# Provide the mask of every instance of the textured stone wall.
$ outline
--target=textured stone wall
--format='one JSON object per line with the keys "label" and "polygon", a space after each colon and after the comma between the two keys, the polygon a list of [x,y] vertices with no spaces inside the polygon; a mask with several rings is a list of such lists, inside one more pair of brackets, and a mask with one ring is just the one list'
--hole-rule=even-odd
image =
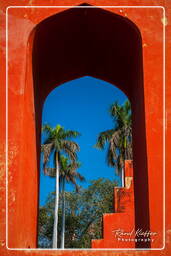
{"label": "textured stone wall", "polygon": [[[142,251],[119,251],[115,252],[109,251],[76,251],[72,253],[68,251],[33,251],[29,249],[36,247],[36,232],[39,176],[38,169],[38,154],[36,154],[37,132],[35,128],[35,118],[40,125],[40,121],[35,116],[34,93],[32,71],[32,45],[37,25],[48,17],[67,9],[67,7],[55,8],[10,8],[9,6],[21,5],[26,6],[50,6],[60,5],[64,6],[79,5],[82,1],[69,0],[65,1],[25,0],[21,1],[13,0],[1,0],[0,11],[1,28],[0,33],[1,42],[0,53],[0,72],[1,82],[0,93],[1,101],[0,130],[0,155],[1,161],[0,166],[1,170],[0,177],[0,248],[0,255],[58,255],[125,255],[142,254]],[[158,238],[153,242],[153,247],[158,248],[163,247],[163,237],[165,237],[166,246],[163,250],[157,249],[155,255],[171,255],[170,240],[171,232],[170,214],[171,210],[170,195],[170,189],[171,173],[169,169],[171,165],[171,160],[168,153],[166,155],[166,202],[163,193],[163,167],[164,163],[163,158],[163,89],[163,26],[166,30],[166,111],[166,152],[171,151],[170,142],[171,119],[170,115],[171,103],[171,91],[169,87],[171,82],[169,57],[171,52],[170,31],[170,25],[171,1],[155,0],[133,0],[101,1],[89,0],[88,3],[95,6],[99,5],[104,6],[108,5],[123,6],[129,5],[138,6],[164,6],[166,10],[166,17],[163,17],[163,8],[133,8],[119,7],[115,9],[109,8],[102,8],[119,15],[130,20],[139,28],[142,37],[143,61],[144,99],[143,103],[136,99],[140,99],[141,90],[131,91],[127,88],[134,106],[134,115],[138,116],[140,106],[145,105],[144,112],[144,124],[141,118],[134,120],[134,144],[134,174],[136,227],[142,220],[142,225],[150,227],[151,231],[158,232]],[[5,157],[6,147],[6,125],[5,121],[6,115],[6,81],[8,88],[8,158],[8,174],[6,178],[6,161]],[[6,12],[8,12],[8,62],[7,71],[5,66],[6,56]],[[142,210],[145,203],[144,190],[146,199],[148,195],[148,217],[146,209]],[[136,68],[128,77],[135,77],[138,72]],[[153,251],[143,251],[143,255],[154,255]],[[8,181],[8,198],[6,206],[6,185]],[[145,141],[142,137],[142,124],[145,130]],[[40,87],[38,98],[44,98]],[[17,251],[9,248],[28,248]],[[166,230],[163,229],[166,216]],[[162,211],[164,202],[166,211]],[[117,86],[122,86],[121,79]],[[86,49],[79,48],[80,53]],[[97,42],[95,49],[100,45]],[[115,59],[113,54],[111,61]],[[148,173],[144,171],[144,166]],[[128,78],[123,75],[125,80]]]}

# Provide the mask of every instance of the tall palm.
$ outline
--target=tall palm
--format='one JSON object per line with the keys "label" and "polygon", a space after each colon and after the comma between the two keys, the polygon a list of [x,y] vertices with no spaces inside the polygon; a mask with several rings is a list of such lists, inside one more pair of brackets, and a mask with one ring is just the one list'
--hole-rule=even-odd
{"label": "tall palm", "polygon": [[127,101],[121,106],[116,102],[110,106],[110,114],[114,122],[114,128],[100,133],[97,140],[96,147],[103,150],[107,142],[108,146],[107,157],[107,162],[109,166],[116,167],[116,172],[121,175],[122,175],[122,186],[124,182],[123,179],[123,175],[124,161],[127,159],[132,159],[132,129],[131,110],[131,106],[129,101]]}
{"label": "tall palm", "polygon": [[58,219],[58,215],[59,193],[59,161],[61,152],[65,152],[72,161],[76,161],[77,157],[77,151],[79,151],[79,147],[77,143],[73,141],[69,140],[72,138],[76,138],[80,134],[78,132],[70,130],[66,130],[58,124],[55,128],[53,128],[48,125],[44,125],[42,128],[42,132],[45,132],[47,136],[44,143],[41,146],[41,150],[43,153],[44,158],[43,159],[43,167],[45,174],[50,175],[49,172],[49,168],[47,168],[47,163],[48,165],[50,155],[53,155],[54,161],[55,172],[56,180],[56,188],[55,207],[54,218],[53,235],[53,239],[52,244],[53,248],[57,248],[57,235]]}
{"label": "tall palm", "polygon": [[77,180],[83,181],[85,180],[83,176],[78,172],[76,170],[80,167],[80,163],[78,162],[73,162],[69,161],[69,159],[63,156],[61,156],[60,161],[60,181],[61,185],[62,203],[62,221],[61,240],[61,246],[62,250],[64,248],[65,240],[65,183],[67,182],[73,184],[75,187],[77,193],[79,191],[79,187],[77,184]]}

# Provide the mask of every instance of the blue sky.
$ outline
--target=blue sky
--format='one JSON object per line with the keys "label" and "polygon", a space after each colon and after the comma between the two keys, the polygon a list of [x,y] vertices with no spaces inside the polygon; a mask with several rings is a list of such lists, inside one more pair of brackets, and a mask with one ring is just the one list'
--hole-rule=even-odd
{"label": "blue sky", "polygon": [[[90,77],[83,77],[63,84],[53,90],[48,96],[45,101],[43,111],[42,124],[47,123],[53,127],[59,124],[66,129],[75,130],[80,132],[81,136],[74,140],[79,144],[81,149],[78,155],[79,160],[82,164],[78,171],[86,178],[86,182],[80,184],[84,187],[89,186],[89,181],[93,179],[97,179],[101,177],[108,178],[112,180],[118,180],[113,168],[107,166],[106,161],[106,149],[102,151],[98,150],[94,147],[99,133],[105,130],[113,128],[113,122],[109,114],[109,107],[114,101],[118,101],[118,103],[123,104],[127,98],[125,94],[116,87],[104,81]],[[40,186],[40,205],[44,205],[45,202],[49,193],[55,190],[55,179],[44,175],[42,169],[42,161],[41,163]],[[67,183],[66,190],[72,191],[73,187]]]}

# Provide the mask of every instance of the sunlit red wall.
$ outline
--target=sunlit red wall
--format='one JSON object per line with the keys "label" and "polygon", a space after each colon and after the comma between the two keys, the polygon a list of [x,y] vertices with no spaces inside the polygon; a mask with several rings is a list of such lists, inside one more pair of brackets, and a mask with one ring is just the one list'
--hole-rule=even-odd
{"label": "sunlit red wall", "polygon": [[[36,134],[29,131],[34,131],[35,125],[34,103],[33,94],[31,47],[35,26],[43,20],[50,16],[68,8],[64,7],[59,9],[49,8],[17,8],[8,10],[9,20],[8,62],[9,60],[8,69],[9,102],[8,111],[9,118],[8,125],[8,158],[9,172],[8,183],[9,187],[8,220],[8,246],[11,248],[36,248],[36,231],[38,196],[38,182],[37,164],[35,144],[36,144]],[[170,29],[170,25],[171,1],[140,1],[118,0],[114,3],[110,1],[92,1],[87,2],[92,5],[124,5],[143,6],[141,5],[164,6],[166,9],[166,15],[167,19],[163,19],[163,10],[160,8],[126,8],[121,7],[116,9],[107,8],[112,12],[128,18],[138,26],[142,36],[143,58],[145,115],[148,175],[150,230],[159,232],[159,236],[154,247],[162,247],[163,214],[163,196],[162,192],[163,180],[163,100],[163,43],[162,34],[164,25],[166,32],[166,62],[167,66],[166,73],[166,126],[166,152],[171,149],[169,142],[171,139],[170,133],[171,123],[170,113],[171,105],[170,101],[171,95],[171,90],[168,88],[171,81],[169,70],[171,70],[169,58],[171,44],[169,35]],[[8,1],[2,0],[0,4],[1,8],[0,14],[1,18],[1,46],[0,50],[1,56],[0,60],[1,64],[1,68],[0,73],[2,86],[0,87],[1,93],[1,109],[2,113],[0,121],[1,132],[0,137],[2,141],[0,145],[1,155],[1,162],[0,189],[1,193],[0,226],[0,237],[1,255],[24,255],[29,252],[11,250],[6,247],[6,212],[5,195],[6,191],[5,184],[5,118],[5,102],[6,74],[5,63],[6,45],[5,41],[6,17],[6,7],[11,6],[24,5],[28,6],[51,5],[78,5],[82,3],[81,1],[22,1],[22,3],[14,0]],[[170,243],[171,239],[170,206],[170,181],[171,181],[169,169],[171,162],[168,152],[166,158],[166,246],[162,255],[169,255],[171,252]],[[114,253],[107,251],[92,251],[90,252],[86,251],[74,251],[72,255],[109,255]],[[71,255],[71,252],[37,251],[29,251],[30,255],[51,255],[55,254],[66,255]],[[156,249],[155,254],[151,251],[145,251],[144,254],[148,255],[161,255],[161,251]],[[137,148],[137,156],[139,154],[139,160],[141,163],[141,145],[139,145],[139,153]],[[122,252],[117,255],[132,255],[132,252]],[[137,180],[140,180],[141,174],[137,174]],[[136,100],[136,92],[133,99]],[[141,255],[141,251],[137,254]]]}

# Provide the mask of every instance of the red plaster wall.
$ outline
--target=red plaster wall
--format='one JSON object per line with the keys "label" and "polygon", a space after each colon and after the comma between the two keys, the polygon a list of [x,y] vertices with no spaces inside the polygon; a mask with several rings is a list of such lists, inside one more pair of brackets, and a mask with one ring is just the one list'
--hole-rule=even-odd
{"label": "red plaster wall", "polygon": [[[37,24],[49,16],[61,11],[61,9],[25,9],[9,9],[9,31],[10,35],[8,44],[9,48],[9,64],[8,68],[9,74],[8,78],[10,103],[8,112],[9,116],[9,149],[8,153],[9,157],[9,175],[8,179],[9,187],[9,214],[8,225],[10,237],[10,247],[35,247],[36,243],[37,189],[38,179],[35,146],[36,135],[28,131],[34,131],[34,109],[32,81],[30,81],[32,72],[29,55],[28,38]],[[171,104],[169,100],[171,98],[169,86],[171,80],[170,71],[171,69],[169,60],[171,43],[169,35],[170,31],[170,15],[171,3],[169,0],[165,1],[148,1],[143,0],[139,1],[117,0],[114,5],[149,5],[156,6],[163,5],[166,9],[167,20],[162,20],[162,9],[126,9],[128,8],[109,9],[111,11],[128,18],[137,25],[141,32],[143,43],[144,89],[145,99],[145,114],[146,126],[148,177],[150,220],[150,229],[159,232],[159,239],[154,247],[161,247],[163,221],[162,223],[163,210],[161,206],[163,203],[162,187],[163,183],[163,150],[162,146],[163,134],[162,90],[163,80],[162,64],[163,66],[162,51],[163,47],[161,35],[163,22],[165,23],[166,33],[166,62],[167,66],[166,73],[166,129],[166,215],[166,245],[164,250],[149,251],[142,252],[143,254],[150,255],[170,255],[171,251],[170,244],[171,225],[170,220],[170,183],[171,179],[169,169],[171,165],[171,161],[169,158],[171,136],[170,138],[171,119],[170,114]],[[29,253],[31,255],[51,255],[56,254],[67,255],[71,255],[71,252],[37,251],[18,251],[6,249],[5,191],[5,92],[5,83],[6,79],[5,74],[5,12],[7,7],[12,5],[16,6],[21,4],[21,2],[14,0],[5,0],[0,3],[1,8],[0,12],[1,20],[1,40],[0,57],[1,67],[0,73],[3,86],[0,87],[1,93],[1,109],[2,113],[0,121],[1,132],[0,136],[2,142],[0,146],[2,162],[1,163],[0,190],[1,188],[0,236],[1,255],[24,255]],[[45,1],[33,0],[31,1],[21,1],[23,5],[76,5],[81,4],[81,1]],[[90,252],[86,251],[74,251],[73,254],[84,255],[84,254],[97,255],[130,255],[134,254],[131,252],[93,251]],[[113,5],[114,3],[110,1],[92,1],[87,2],[93,5]],[[136,173],[135,178],[140,181],[142,177],[140,173]],[[30,98],[25,98],[25,93],[30,94]],[[141,164],[141,157],[139,153],[139,160]],[[137,254],[142,254],[140,250]],[[29,43],[31,45],[31,37]],[[136,93],[134,97],[136,100]]]}

